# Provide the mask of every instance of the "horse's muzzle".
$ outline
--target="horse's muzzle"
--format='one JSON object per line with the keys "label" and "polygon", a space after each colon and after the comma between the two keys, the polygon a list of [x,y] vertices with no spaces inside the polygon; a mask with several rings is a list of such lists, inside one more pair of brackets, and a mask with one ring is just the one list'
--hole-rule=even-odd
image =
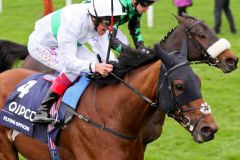
{"label": "horse's muzzle", "polygon": [[193,133],[193,138],[195,142],[200,143],[206,142],[214,139],[214,135],[217,131],[218,129],[219,128],[215,125],[211,126],[206,126],[202,127],[198,130],[195,130]]}
{"label": "horse's muzzle", "polygon": [[229,73],[235,70],[236,68],[237,70],[237,66],[239,59],[238,57],[228,57],[230,58],[226,58],[224,62],[221,62],[216,65],[220,68],[221,68],[224,73]]}

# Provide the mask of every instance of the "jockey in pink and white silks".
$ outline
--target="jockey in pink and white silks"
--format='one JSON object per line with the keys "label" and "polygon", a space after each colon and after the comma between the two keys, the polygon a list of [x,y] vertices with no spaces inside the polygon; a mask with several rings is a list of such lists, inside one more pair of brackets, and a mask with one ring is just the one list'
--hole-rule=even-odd
{"label": "jockey in pink and white silks", "polygon": [[[94,37],[100,37],[104,35],[109,28],[111,21],[111,16],[114,15],[114,22],[117,22],[120,16],[125,14],[122,10],[122,6],[119,0],[113,0],[113,13],[112,10],[111,0],[94,0],[90,3],[84,4],[76,4],[67,6],[48,15],[37,21],[35,25],[35,29],[29,37],[28,48],[30,55],[41,63],[60,72],[60,74],[52,84],[34,118],[32,122],[39,123],[50,123],[54,120],[49,116],[49,110],[52,105],[65,91],[82,72],[97,72],[106,77],[113,68],[112,64],[99,63],[95,53],[90,51],[84,44]],[[102,45],[98,43],[97,50],[94,50],[100,55],[102,59],[106,59],[107,53],[106,43]],[[110,60],[116,60],[114,55],[110,55]]]}

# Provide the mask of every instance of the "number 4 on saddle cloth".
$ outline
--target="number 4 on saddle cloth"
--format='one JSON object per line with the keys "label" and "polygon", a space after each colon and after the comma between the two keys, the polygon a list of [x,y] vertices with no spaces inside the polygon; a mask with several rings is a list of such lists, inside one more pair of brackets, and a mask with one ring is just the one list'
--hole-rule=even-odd
{"label": "number 4 on saddle cloth", "polygon": [[[45,143],[49,142],[48,141],[48,134],[49,128],[47,125],[39,124],[33,124],[32,121],[37,109],[40,105],[47,92],[48,88],[49,88],[54,77],[51,79],[47,76],[43,74],[34,74],[21,82],[16,88],[14,92],[8,97],[4,107],[0,113],[0,124],[8,127],[18,131],[27,135],[33,138],[35,138]],[[55,132],[52,138],[55,142],[57,135],[57,133],[60,129],[62,125],[68,123],[71,119],[73,115],[65,110],[66,105],[71,107],[74,111],[76,107],[81,95],[88,85],[91,80],[85,77],[86,76],[81,76],[72,86],[68,88],[62,98],[59,99],[52,107],[50,111],[51,116],[55,119],[61,123],[56,123],[55,126],[56,130],[51,131]],[[65,105],[65,107],[61,107],[61,105]]]}

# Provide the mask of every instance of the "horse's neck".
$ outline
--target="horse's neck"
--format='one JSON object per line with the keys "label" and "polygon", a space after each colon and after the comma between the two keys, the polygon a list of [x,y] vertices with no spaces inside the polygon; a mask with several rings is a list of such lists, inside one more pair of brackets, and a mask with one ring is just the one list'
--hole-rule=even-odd
{"label": "horse's neck", "polygon": [[181,43],[183,38],[186,38],[186,36],[183,30],[182,26],[180,26],[176,28],[173,32],[169,34],[161,44],[165,51],[166,50],[167,52],[178,51],[179,51],[181,47]]}
{"label": "horse's neck", "polygon": [[[136,95],[126,86],[120,82],[119,83],[101,88],[96,88],[96,97],[94,100],[94,87],[92,84],[86,95],[85,100],[83,99],[82,103],[85,104],[86,99],[90,104],[87,110],[86,106],[78,106],[81,108],[91,117],[101,123],[104,121],[106,126],[111,128],[118,132],[128,135],[132,136],[137,135],[142,128],[144,124],[153,113],[154,110],[150,108],[148,103],[146,103],[143,99]],[[142,93],[149,98],[153,100],[155,98],[158,82],[160,70],[160,61],[141,67],[130,73],[125,76],[124,80]]]}
{"label": "horse's neck", "polygon": [[[93,84],[89,85],[89,86],[83,95],[76,111],[88,117],[92,120],[107,127],[120,134],[131,137],[141,135],[145,125],[153,114],[156,109],[151,109],[147,103],[127,88],[122,82],[98,88]],[[134,140],[125,140],[78,119],[74,119],[68,126],[68,128],[61,134],[59,146],[64,148],[70,148],[67,144],[71,144],[70,151],[72,153],[77,157],[82,157],[82,159],[102,159],[106,160],[115,159],[123,160],[134,159],[142,160],[144,151],[141,136]],[[160,61],[141,67],[130,73],[125,76],[124,80],[129,82],[132,86],[151,99],[154,100],[156,93],[160,71]],[[112,152],[115,154],[110,154]]]}
{"label": "horse's neck", "polygon": [[161,43],[163,48],[168,52],[176,51],[180,51],[181,50],[181,46],[183,39],[185,39],[187,40],[188,56],[188,60],[191,61],[201,60],[202,59],[201,52],[195,47],[191,41],[187,36],[187,35],[184,30],[185,30],[184,26],[182,25],[180,25]]}
{"label": "horse's neck", "polygon": [[[119,116],[117,118],[120,128],[127,128],[124,132],[128,131],[130,135],[139,133],[139,131],[143,126],[143,125],[148,119],[152,114],[154,110],[151,109],[148,103],[138,96],[136,95],[125,86],[119,85],[119,87],[120,93],[122,97],[117,103],[118,103],[119,114],[115,113]],[[125,80],[129,82],[132,86],[138,90],[146,96],[152,100],[154,100],[156,93],[158,82],[160,70],[160,62],[156,62],[149,65],[142,67],[134,72],[126,76]],[[135,131],[133,130],[136,129]]]}

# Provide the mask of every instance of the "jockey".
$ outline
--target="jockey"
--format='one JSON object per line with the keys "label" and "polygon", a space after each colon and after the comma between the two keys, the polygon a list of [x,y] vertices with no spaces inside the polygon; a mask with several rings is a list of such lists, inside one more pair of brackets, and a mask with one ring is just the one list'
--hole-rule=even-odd
{"label": "jockey", "polygon": [[[84,44],[91,38],[104,35],[111,25],[111,16],[114,15],[114,22],[118,21],[120,16],[125,14],[122,10],[122,6],[119,0],[113,0],[113,9],[112,6],[111,0],[94,0],[90,3],[86,3],[69,5],[46,16],[36,22],[35,29],[29,37],[28,49],[31,56],[43,64],[60,72],[60,75],[55,79],[46,95],[33,120],[36,123],[50,123],[54,120],[49,116],[49,110],[52,105],[79,76],[81,73],[88,72],[95,72],[100,74],[103,76],[107,76],[112,71],[113,67],[111,64],[99,63],[95,54],[87,48]],[[105,58],[107,55],[107,50],[105,46],[98,46],[98,54]],[[116,60],[114,55],[110,55],[110,60]]]}
{"label": "jockey", "polygon": [[[120,53],[125,49],[128,47],[129,43],[126,37],[118,28],[121,25],[127,22],[128,22],[128,27],[130,34],[131,35],[136,48],[142,51],[147,51],[145,48],[143,39],[142,38],[140,27],[140,22],[142,14],[146,12],[148,9],[150,5],[159,0],[120,0],[120,4],[121,3],[123,7],[123,11],[127,13],[126,15],[122,15],[119,20],[114,26],[113,37],[111,43],[111,48],[115,50]],[[89,2],[89,0],[87,0],[85,3]],[[91,41],[90,44],[92,44]]]}

